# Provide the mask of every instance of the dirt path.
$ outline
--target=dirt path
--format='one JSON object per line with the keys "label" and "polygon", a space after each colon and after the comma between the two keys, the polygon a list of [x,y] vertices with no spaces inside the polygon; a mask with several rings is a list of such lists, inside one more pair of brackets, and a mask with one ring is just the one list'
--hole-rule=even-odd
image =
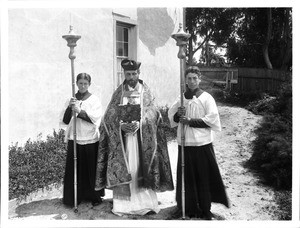
{"label": "dirt path", "polygon": [[[273,198],[274,194],[271,188],[262,185],[257,178],[242,165],[251,157],[251,141],[254,139],[253,130],[261,118],[242,108],[236,107],[231,107],[219,104],[219,109],[222,126],[222,131],[216,134],[214,145],[217,159],[231,205],[231,208],[227,209],[223,205],[215,204],[212,205],[212,212],[219,215],[219,219],[232,220],[276,220],[274,213],[278,208]],[[72,208],[68,208],[63,205],[61,201],[62,193],[62,187],[55,188],[50,191],[39,192],[31,195],[27,201],[19,202],[14,201],[10,202],[9,215],[9,219],[14,220],[37,220],[41,219],[46,220],[61,220],[63,216],[68,220],[94,220],[107,219],[111,220],[130,219],[143,219],[162,220],[171,219],[171,214],[175,209],[175,191],[162,193],[158,193],[158,197],[161,210],[158,214],[142,216],[130,216],[118,217],[111,213],[112,205],[112,192],[107,190],[104,202],[101,205],[94,207],[89,203],[82,202],[78,207],[79,213],[74,213]],[[174,180],[176,184],[177,142],[173,141],[168,144]]]}

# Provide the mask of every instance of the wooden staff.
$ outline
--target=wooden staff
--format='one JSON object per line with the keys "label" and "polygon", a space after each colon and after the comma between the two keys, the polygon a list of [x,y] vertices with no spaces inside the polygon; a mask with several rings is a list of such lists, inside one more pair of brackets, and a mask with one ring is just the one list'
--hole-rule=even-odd
{"label": "wooden staff", "polygon": [[[72,97],[75,97],[75,83],[74,64],[74,60],[76,57],[74,53],[74,49],[77,45],[76,43],[79,38],[80,40],[81,36],[79,35],[75,35],[73,31],[73,28],[70,24],[70,30],[68,35],[61,36],[69,43],[66,45],[70,47],[69,59],[71,60],[71,67],[72,87]],[[76,113],[73,109],[72,113],[73,115],[73,140],[74,160],[74,212],[76,213],[78,212],[77,203],[77,150],[76,143],[77,145],[76,138]]]}
{"label": "wooden staff", "polygon": [[[185,71],[185,67],[186,55],[185,51],[187,42],[191,35],[184,32],[181,22],[179,25],[179,29],[177,33],[172,35],[171,37],[175,39],[177,41],[176,45],[179,46],[179,51],[177,56],[180,60],[180,83],[181,107],[184,107],[183,101],[183,97],[185,89],[185,75],[184,77]],[[184,126],[185,125],[181,124],[181,156],[182,162],[181,160],[182,176],[182,218],[185,219],[185,190],[184,165],[185,167],[184,158],[184,149],[185,141]],[[183,7],[183,23],[185,20],[185,10]]]}
{"label": "wooden staff", "polygon": [[[184,175],[185,171],[184,167],[185,167],[184,155],[185,137],[185,130],[184,132],[185,127],[184,124],[181,123],[181,157],[182,179],[182,218],[185,219],[185,177]],[[185,107],[184,106],[183,101],[183,97],[185,90],[185,80],[184,76],[185,66],[185,59],[180,59],[180,76],[181,80],[180,84],[181,98],[181,108]]]}

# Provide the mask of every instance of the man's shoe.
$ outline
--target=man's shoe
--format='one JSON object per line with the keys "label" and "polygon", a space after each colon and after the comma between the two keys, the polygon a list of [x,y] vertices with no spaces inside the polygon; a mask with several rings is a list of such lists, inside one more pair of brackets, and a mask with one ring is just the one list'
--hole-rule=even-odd
{"label": "man's shoe", "polygon": [[92,201],[92,206],[97,206],[101,204],[102,203],[102,199],[100,197],[100,199],[96,201]]}
{"label": "man's shoe", "polygon": [[206,220],[212,220],[213,216],[214,215],[210,212],[206,212],[208,213],[203,213],[203,219]]}
{"label": "man's shoe", "polygon": [[182,211],[179,209],[176,210],[176,211],[171,214],[171,218],[174,219],[178,219],[182,217]]}

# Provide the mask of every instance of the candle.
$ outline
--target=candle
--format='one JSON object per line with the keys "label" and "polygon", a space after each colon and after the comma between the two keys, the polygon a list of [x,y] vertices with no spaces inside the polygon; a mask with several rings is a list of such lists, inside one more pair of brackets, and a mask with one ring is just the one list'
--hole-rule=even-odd
{"label": "candle", "polygon": [[72,19],[72,14],[70,12],[70,26],[74,25],[73,24],[73,19],[72,21],[73,17]]}

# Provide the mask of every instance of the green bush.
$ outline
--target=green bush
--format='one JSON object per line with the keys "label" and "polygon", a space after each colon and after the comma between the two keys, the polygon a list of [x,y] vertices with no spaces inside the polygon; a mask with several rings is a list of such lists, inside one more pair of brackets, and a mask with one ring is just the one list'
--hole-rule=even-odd
{"label": "green bush", "polygon": [[293,82],[289,81],[282,84],[276,96],[269,96],[268,94],[262,93],[260,99],[257,99],[249,103],[250,104],[246,107],[250,110],[256,114],[273,114],[281,116],[289,121],[293,120],[292,119],[292,83]]}
{"label": "green bush", "polygon": [[54,129],[53,136],[47,136],[46,141],[40,140],[40,137],[35,141],[28,140],[22,148],[17,144],[9,146],[9,199],[17,198],[20,199],[24,198],[32,192],[36,191],[41,188],[43,188],[52,184],[61,183],[64,172],[66,152],[66,146],[64,142],[64,134],[62,129],[57,133]]}
{"label": "green bush", "polygon": [[277,97],[265,97],[262,99],[250,102],[248,106],[246,107],[250,110],[255,114],[259,114],[262,115],[270,113],[273,113],[275,110],[276,105],[278,105],[278,100],[275,98]]}
{"label": "green bush", "polygon": [[253,112],[253,113],[263,115],[263,119],[261,124],[255,131],[257,136],[253,145],[253,153],[248,162],[249,167],[254,170],[259,171],[260,175],[266,183],[276,188],[275,195],[275,199],[279,207],[276,213],[277,217],[281,220],[291,220],[292,202],[291,190],[292,184],[292,82],[288,81],[281,86],[276,96],[272,97],[265,94],[258,99],[249,103],[246,108]]}
{"label": "green bush", "polygon": [[220,101],[221,101],[225,100],[226,96],[227,93],[223,90],[219,88],[212,88],[205,90],[205,91],[209,93],[213,96],[215,100]]}
{"label": "green bush", "polygon": [[255,132],[257,136],[254,142],[253,153],[248,163],[250,167],[261,172],[264,179],[271,185],[280,189],[290,189],[292,182],[292,144],[291,142],[292,138],[291,127],[281,118],[273,115],[269,115],[264,117],[262,124],[257,128]]}
{"label": "green bush", "polygon": [[214,87],[205,88],[201,88],[203,89],[207,92],[211,94],[217,102],[221,102],[230,105],[242,107],[248,106],[247,105],[252,102],[261,99],[264,95],[264,93],[259,93],[247,92],[239,93],[233,90],[230,91],[218,86],[212,86]]}
{"label": "green bush", "polygon": [[292,191],[288,190],[289,191],[279,191],[275,192],[275,198],[278,203],[279,207],[279,210],[275,211],[275,216],[276,214],[279,220],[291,220],[292,218]]}
{"label": "green bush", "polygon": [[292,91],[292,87],[291,82],[287,82],[279,89],[277,97],[272,97],[266,96],[262,99],[250,103],[247,108],[256,114],[260,114],[264,116],[261,125],[257,128],[255,132],[257,136],[254,141],[253,150],[253,154],[248,163],[250,168],[259,171],[266,182],[279,189],[291,189],[292,183]]}
{"label": "green bush", "polygon": [[168,141],[170,141],[176,139],[177,133],[177,128],[171,128],[170,126],[170,122],[168,116],[168,112],[169,108],[168,106],[164,106],[159,108],[162,116],[163,121],[162,122],[162,126],[166,135],[167,142]]}

